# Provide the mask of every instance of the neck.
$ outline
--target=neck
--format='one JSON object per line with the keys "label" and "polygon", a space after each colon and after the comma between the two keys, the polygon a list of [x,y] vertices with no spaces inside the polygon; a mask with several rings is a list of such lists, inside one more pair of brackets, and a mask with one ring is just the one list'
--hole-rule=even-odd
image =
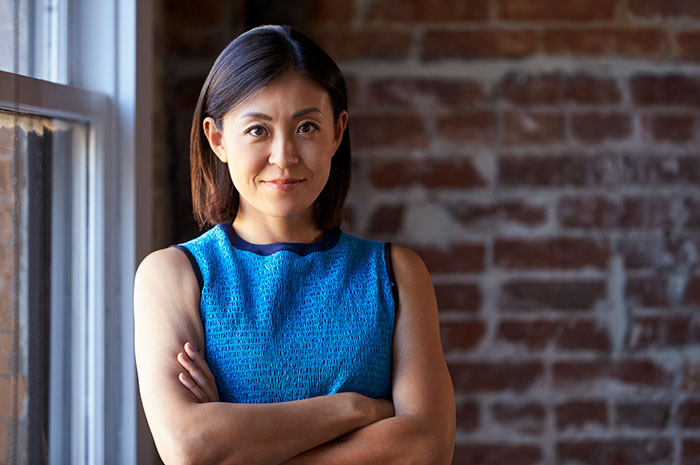
{"label": "neck", "polygon": [[291,218],[285,218],[267,217],[263,218],[246,215],[243,211],[239,210],[233,223],[233,227],[236,233],[240,237],[246,241],[255,244],[266,244],[283,242],[306,243],[311,243],[320,240],[324,233],[316,225],[311,214],[307,215],[297,215]]}

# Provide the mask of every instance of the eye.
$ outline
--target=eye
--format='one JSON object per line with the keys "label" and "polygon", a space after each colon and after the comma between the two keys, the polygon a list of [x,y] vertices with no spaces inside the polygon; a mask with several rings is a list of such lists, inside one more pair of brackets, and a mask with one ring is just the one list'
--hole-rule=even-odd
{"label": "eye", "polygon": [[300,133],[304,134],[308,134],[320,129],[319,128],[316,124],[309,122],[304,122],[299,126],[298,131]]}
{"label": "eye", "polygon": [[260,125],[256,125],[249,128],[245,131],[245,134],[250,134],[256,137],[260,137],[266,135],[267,131],[265,127]]}

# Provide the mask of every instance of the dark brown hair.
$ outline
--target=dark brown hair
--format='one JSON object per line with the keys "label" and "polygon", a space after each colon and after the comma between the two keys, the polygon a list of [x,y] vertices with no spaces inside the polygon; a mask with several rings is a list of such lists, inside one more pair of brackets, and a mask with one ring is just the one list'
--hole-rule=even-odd
{"label": "dark brown hair", "polygon": [[[316,44],[308,37],[288,26],[262,26],[246,32],[235,39],[219,55],[211,69],[201,90],[193,118],[190,136],[190,156],[193,209],[194,215],[200,227],[233,221],[238,209],[239,195],[233,184],[226,164],[220,161],[211,150],[203,130],[203,121],[208,115],[215,120],[217,128],[221,129],[224,115],[235,106],[288,71],[292,70],[315,81],[329,94],[336,123],[340,112],[347,109],[347,95],[345,81],[335,62]],[[350,183],[350,151],[349,128],[346,127],[340,144],[332,159],[329,179],[314,205],[315,220],[319,228],[326,231],[339,227],[342,217],[343,206]]]}

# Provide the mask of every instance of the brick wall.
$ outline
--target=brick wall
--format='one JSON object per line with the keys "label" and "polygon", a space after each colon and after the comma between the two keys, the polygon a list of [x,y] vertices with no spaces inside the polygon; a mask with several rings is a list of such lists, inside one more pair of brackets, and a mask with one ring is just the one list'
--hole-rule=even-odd
{"label": "brick wall", "polygon": [[[302,3],[309,13],[305,28],[338,61],[350,84],[354,177],[349,206],[349,232],[408,245],[420,253],[431,270],[439,301],[443,343],[457,394],[458,426],[455,464],[700,464],[700,161],[698,119],[700,103],[700,2],[678,0],[440,0],[312,0]],[[198,9],[224,8],[216,20],[174,15],[176,8],[168,8],[166,35],[189,37],[181,43],[166,40],[166,105],[175,105],[184,122],[169,121],[169,154],[187,153],[186,129],[203,76],[215,56],[244,24],[232,9],[244,15],[246,3],[206,1]],[[171,205],[170,210],[188,219],[189,210]],[[174,189],[186,192],[186,177]]]}

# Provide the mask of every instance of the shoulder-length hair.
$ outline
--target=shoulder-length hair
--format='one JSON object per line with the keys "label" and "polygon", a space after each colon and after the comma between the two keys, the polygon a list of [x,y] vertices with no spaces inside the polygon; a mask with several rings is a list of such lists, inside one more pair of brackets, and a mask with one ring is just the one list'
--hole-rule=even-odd
{"label": "shoulder-length hair", "polygon": [[[288,71],[292,70],[315,81],[329,94],[336,123],[340,112],[347,109],[347,94],[344,78],[336,63],[315,43],[304,34],[287,26],[262,26],[250,30],[239,36],[226,47],[217,58],[202,87],[193,117],[190,136],[190,159],[193,212],[200,228],[234,220],[239,206],[239,195],[232,182],[227,166],[216,157],[210,147],[203,131],[203,120],[209,116],[215,120],[217,128],[221,129],[224,115],[235,106]],[[350,183],[350,151],[349,128],[346,127],[340,144],[332,159],[329,179],[314,205],[315,220],[319,228],[326,231],[339,227],[342,219],[343,206]]]}

